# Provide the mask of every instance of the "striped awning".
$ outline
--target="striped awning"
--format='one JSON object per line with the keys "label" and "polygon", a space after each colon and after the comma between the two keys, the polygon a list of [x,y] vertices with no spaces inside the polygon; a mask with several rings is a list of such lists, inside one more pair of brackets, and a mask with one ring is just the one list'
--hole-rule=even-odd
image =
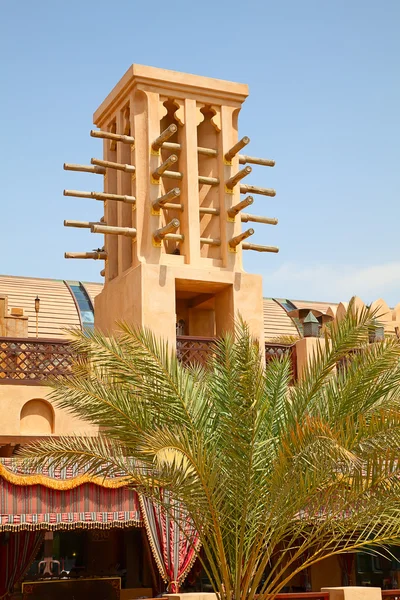
{"label": "striped awning", "polygon": [[123,477],[105,478],[96,477],[76,469],[45,469],[39,473],[23,472],[12,459],[0,459],[0,531],[37,530],[37,529],[54,530],[81,528],[106,528],[142,526],[138,493],[126,485],[126,481]]}

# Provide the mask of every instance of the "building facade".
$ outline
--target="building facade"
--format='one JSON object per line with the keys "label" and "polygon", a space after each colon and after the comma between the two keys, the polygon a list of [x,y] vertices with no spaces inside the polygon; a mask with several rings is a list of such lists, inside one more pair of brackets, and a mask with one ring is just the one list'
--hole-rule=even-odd
{"label": "building facade", "polygon": [[[320,324],[345,314],[347,305],[262,297],[262,277],[244,272],[242,261],[243,251],[277,253],[274,246],[251,244],[254,228],[277,225],[277,219],[245,212],[253,203],[253,195],[275,197],[275,190],[247,184],[253,165],[270,168],[275,161],[243,154],[250,138],[238,136],[238,115],[248,92],[246,85],[133,65],[95,112],[92,136],[102,141],[101,158],[92,158],[89,165],[64,164],[66,171],[85,172],[100,183],[95,191],[64,190],[65,196],[104,202],[104,217],[97,222],[65,221],[67,227],[87,228],[104,237],[96,251],[66,252],[67,259],[99,260],[103,265],[104,284],[0,276],[0,531],[3,555],[27,556],[3,576],[10,590],[22,576],[30,580],[23,592],[32,596],[46,578],[64,574],[66,586],[72,575],[82,581],[109,580],[109,597],[135,598],[178,587],[191,572],[193,586],[198,573],[193,552],[153,506],[148,506],[120,479],[101,481],[80,470],[60,471],[52,469],[34,474],[21,471],[12,460],[19,446],[39,437],[98,433],[95,429],[52,404],[47,377],[67,375],[72,358],[67,330],[97,328],[106,333],[115,332],[117,319],[151,328],[156,335],[171,342],[183,362],[205,359],[212,339],[232,329],[239,313],[265,348],[266,359],[286,353],[291,356],[294,375],[299,377],[314,347],[316,338],[303,336],[303,319],[311,312]],[[330,559],[292,584],[294,589],[314,589],[356,580],[356,563]],[[391,310],[381,299],[376,303],[387,333],[398,333],[400,305]],[[160,533],[167,528],[171,533],[168,540]]]}

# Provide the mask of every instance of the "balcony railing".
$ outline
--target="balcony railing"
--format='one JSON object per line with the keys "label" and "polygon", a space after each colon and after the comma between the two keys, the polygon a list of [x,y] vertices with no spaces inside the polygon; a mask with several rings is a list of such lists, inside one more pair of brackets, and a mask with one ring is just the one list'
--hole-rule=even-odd
{"label": "balcony railing", "polygon": [[177,336],[176,346],[177,356],[181,363],[187,365],[197,363],[204,364],[212,350],[212,346],[214,342],[214,338],[210,337],[190,336]]}
{"label": "balcony railing", "polygon": [[268,343],[268,341],[265,345],[265,356],[266,362],[275,358],[280,358],[287,355],[290,359],[292,372],[292,381],[297,381],[297,367],[296,344],[290,345],[275,343]]}
{"label": "balcony railing", "polygon": [[[39,384],[52,376],[64,376],[69,373],[73,359],[73,353],[69,342],[65,340],[47,339],[0,337],[0,383],[15,384]],[[204,364],[211,352],[215,340],[211,337],[189,336],[177,336],[176,348],[178,358],[183,364],[188,365],[197,363]],[[266,344],[265,349],[266,361],[288,354],[291,358],[293,371],[296,375],[296,365],[295,346],[288,346],[280,344]]]}
{"label": "balcony railing", "polygon": [[73,357],[71,347],[68,341],[52,339],[16,338],[0,337],[0,383],[15,384],[39,384],[52,376],[64,376],[69,373]]}

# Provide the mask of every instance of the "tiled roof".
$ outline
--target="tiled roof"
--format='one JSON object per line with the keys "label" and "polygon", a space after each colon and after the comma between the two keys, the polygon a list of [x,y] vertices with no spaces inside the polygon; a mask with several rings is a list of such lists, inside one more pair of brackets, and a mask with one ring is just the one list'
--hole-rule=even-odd
{"label": "tiled roof", "polygon": [[28,336],[36,336],[36,315],[34,307],[34,302],[37,295],[40,299],[40,309],[38,321],[38,329],[39,337],[56,338],[61,338],[66,336],[62,329],[67,328],[80,327],[79,315],[73,298],[65,283],[61,280],[43,279],[24,277],[4,276],[0,275],[0,295],[8,295],[8,308],[19,307],[24,309],[24,316],[28,316]]}
{"label": "tiled roof", "polygon": [[[0,275],[0,295],[8,295],[8,307],[21,307],[28,318],[28,335],[34,337],[36,333],[36,315],[34,309],[34,300],[37,295],[40,299],[39,328],[39,337],[60,338],[67,336],[64,329],[81,326],[78,309],[67,283],[62,280],[45,279],[9,276]],[[296,308],[314,308],[324,313],[331,307],[335,314],[337,307],[336,303],[274,299],[264,297],[263,306],[265,340],[269,340],[283,336],[298,336],[298,330],[293,320],[286,314],[291,305]],[[80,283],[88,295],[93,306],[95,297],[101,292],[104,284],[89,282]]]}
{"label": "tiled roof", "polygon": [[319,302],[312,301],[296,300],[290,300],[297,308],[306,308],[315,309],[320,311],[325,314],[330,307],[335,315],[338,303]]}
{"label": "tiled roof", "polygon": [[298,335],[298,331],[292,319],[287,314],[286,310],[272,298],[264,298],[263,303],[264,331],[265,339],[270,340],[280,336],[294,336]]}

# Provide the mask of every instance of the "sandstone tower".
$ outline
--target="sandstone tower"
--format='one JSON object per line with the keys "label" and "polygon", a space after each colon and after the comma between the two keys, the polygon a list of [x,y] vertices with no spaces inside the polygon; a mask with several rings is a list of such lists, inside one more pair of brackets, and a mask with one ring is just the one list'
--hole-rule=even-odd
{"label": "sandstone tower", "polygon": [[235,315],[239,312],[249,324],[254,334],[263,341],[262,281],[260,276],[245,273],[242,266],[242,251],[278,252],[278,248],[251,244],[248,240],[255,230],[241,223],[276,224],[278,220],[242,212],[254,202],[251,194],[276,195],[274,190],[246,185],[252,164],[274,166],[274,161],[241,154],[250,138],[238,139],[238,118],[241,106],[248,94],[247,85],[133,64],[93,115],[98,130],[91,131],[91,136],[103,139],[103,157],[91,159],[91,166],[65,164],[65,169],[95,173],[104,177],[104,190],[92,192],[65,190],[65,195],[104,201],[104,218],[99,222],[64,221],[66,226],[89,227],[93,233],[105,235],[104,250],[96,252],[66,253],[66,258],[88,258],[104,260],[105,288],[95,301],[95,326],[106,332],[114,330],[117,319],[149,327],[157,334],[174,342],[177,330],[181,335],[212,337],[232,328]]}

